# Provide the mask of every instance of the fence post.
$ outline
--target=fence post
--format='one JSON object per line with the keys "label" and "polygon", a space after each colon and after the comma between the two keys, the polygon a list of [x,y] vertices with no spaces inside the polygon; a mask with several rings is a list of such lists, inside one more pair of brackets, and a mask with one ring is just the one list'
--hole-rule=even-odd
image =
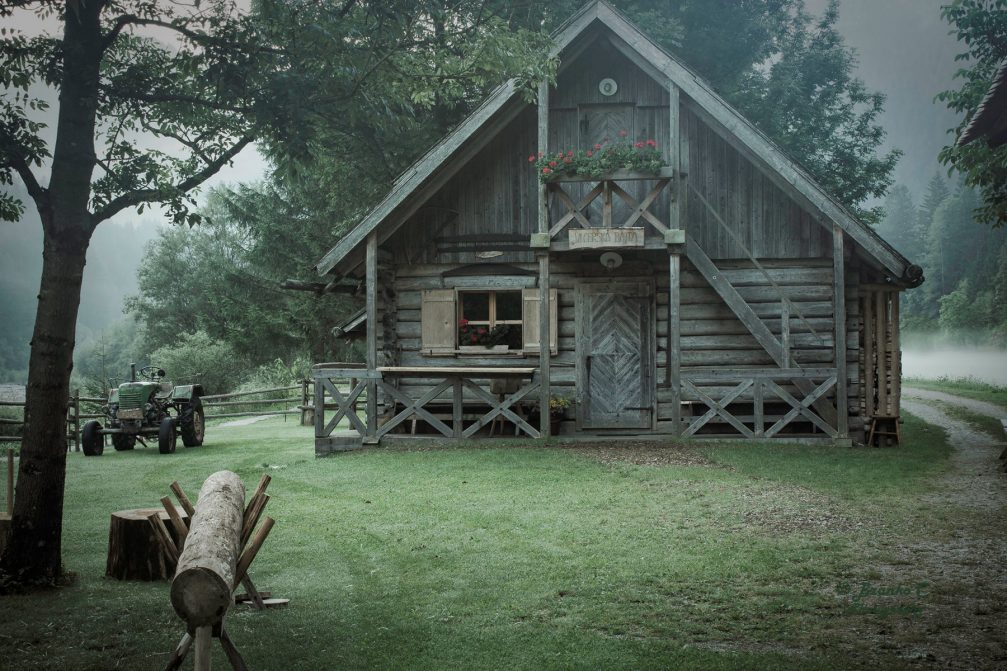
{"label": "fence post", "polygon": [[311,426],[314,422],[314,411],[312,406],[309,406],[309,397],[308,386],[312,381],[306,378],[301,380],[301,419],[300,424],[303,426]]}
{"label": "fence post", "polygon": [[80,451],[80,391],[78,387],[74,392],[73,402],[74,414],[73,421],[74,431],[73,435],[74,451]]}

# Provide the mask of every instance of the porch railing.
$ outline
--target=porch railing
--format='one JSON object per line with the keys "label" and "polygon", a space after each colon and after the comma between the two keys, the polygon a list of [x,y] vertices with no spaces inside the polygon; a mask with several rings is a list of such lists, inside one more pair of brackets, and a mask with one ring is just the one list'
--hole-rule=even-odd
{"label": "porch railing", "polygon": [[[775,436],[791,423],[801,419],[809,422],[831,438],[839,436],[836,429],[811,407],[837,386],[837,371],[833,368],[807,369],[755,369],[747,371],[727,370],[691,371],[681,376],[681,396],[699,399],[697,405],[706,405],[706,411],[690,420],[682,419],[682,436],[692,436],[716,418],[721,419],[746,438],[770,438]],[[788,412],[767,427],[765,407],[768,401],[785,403],[789,408]],[[812,384],[809,392],[793,394],[781,385],[804,379]],[[752,416],[740,417],[728,410],[730,404],[751,402]],[[731,387],[717,399],[702,389],[711,385]],[[846,411],[845,399],[837,399],[840,411]]]}

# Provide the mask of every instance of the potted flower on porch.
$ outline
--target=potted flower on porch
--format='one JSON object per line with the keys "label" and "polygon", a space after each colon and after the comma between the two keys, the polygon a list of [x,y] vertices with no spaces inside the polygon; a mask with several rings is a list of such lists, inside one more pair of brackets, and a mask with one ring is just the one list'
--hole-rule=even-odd
{"label": "potted flower on porch", "polygon": [[572,404],[569,398],[561,396],[555,396],[550,398],[549,402],[550,422],[550,435],[556,435],[559,433],[561,423]]}

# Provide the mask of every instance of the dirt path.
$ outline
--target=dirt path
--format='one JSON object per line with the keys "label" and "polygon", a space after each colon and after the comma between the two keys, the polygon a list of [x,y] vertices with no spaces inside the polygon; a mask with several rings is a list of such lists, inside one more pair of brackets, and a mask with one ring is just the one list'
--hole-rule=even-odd
{"label": "dirt path", "polygon": [[995,404],[963,397],[944,392],[922,389],[908,386],[903,388],[903,397],[928,401],[942,401],[963,407],[973,412],[998,419],[1007,418],[1007,410]]}
{"label": "dirt path", "polygon": [[1007,633],[1003,625],[1007,620],[1007,550],[1007,475],[997,471],[999,453],[1003,448],[1002,436],[993,437],[953,418],[922,400],[941,401],[966,407],[978,413],[1002,416],[1002,408],[942,393],[907,389],[902,408],[928,422],[946,429],[953,449],[951,468],[937,481],[935,489],[920,502],[939,516],[941,510],[959,510],[967,513],[954,526],[939,534],[926,534],[918,541],[898,545],[895,549],[896,561],[882,570],[895,581],[927,585],[928,594],[920,614],[893,623],[885,638],[910,642],[914,660],[924,668],[961,669],[1007,669]]}

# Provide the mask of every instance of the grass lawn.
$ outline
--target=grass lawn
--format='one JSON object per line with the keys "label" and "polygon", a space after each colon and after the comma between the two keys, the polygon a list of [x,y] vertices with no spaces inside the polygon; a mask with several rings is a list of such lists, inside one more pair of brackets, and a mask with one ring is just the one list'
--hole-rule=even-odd
{"label": "grass lawn", "polygon": [[[943,433],[909,417],[905,429],[907,447],[891,449],[699,444],[665,450],[572,446],[529,447],[529,443],[472,443],[473,447],[392,447],[314,459],[311,431],[277,419],[241,428],[210,428],[206,446],[162,456],[150,448],[86,459],[74,452],[68,466],[64,543],[65,567],[78,575],[72,586],[48,593],[0,598],[0,669],[161,669],[183,631],[169,604],[167,583],[124,583],[104,578],[109,512],[155,505],[176,478],[194,500],[202,480],[217,468],[236,470],[251,489],[264,469],[273,475],[268,512],[278,523],[250,572],[258,587],[292,600],[288,608],[261,613],[237,608],[227,618],[231,635],[253,669],[713,669],[912,668],[911,649],[927,635],[925,628],[879,643],[892,623],[909,622],[922,609],[941,607],[885,572],[906,539],[948,535],[967,513],[926,499],[949,456]],[[229,668],[218,647],[214,667]]]}

